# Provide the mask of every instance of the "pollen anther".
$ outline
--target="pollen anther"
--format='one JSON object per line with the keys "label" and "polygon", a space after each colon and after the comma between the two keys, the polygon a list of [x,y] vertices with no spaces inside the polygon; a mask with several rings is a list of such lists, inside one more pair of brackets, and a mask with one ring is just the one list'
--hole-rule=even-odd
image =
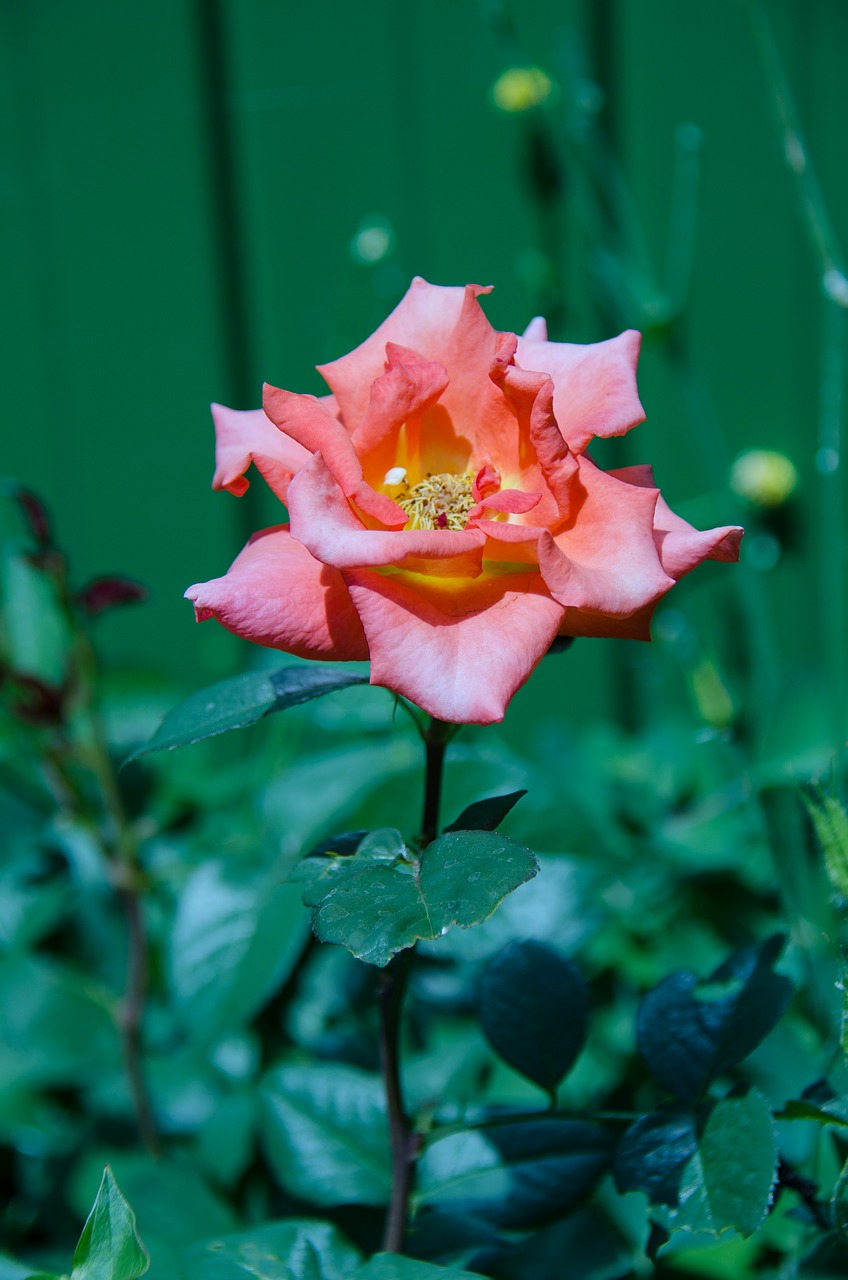
{"label": "pollen anther", "polygon": [[414,529],[448,529],[456,531],[464,529],[469,513],[475,505],[472,489],[474,479],[469,475],[442,474],[428,475],[395,500],[409,517],[407,527]]}

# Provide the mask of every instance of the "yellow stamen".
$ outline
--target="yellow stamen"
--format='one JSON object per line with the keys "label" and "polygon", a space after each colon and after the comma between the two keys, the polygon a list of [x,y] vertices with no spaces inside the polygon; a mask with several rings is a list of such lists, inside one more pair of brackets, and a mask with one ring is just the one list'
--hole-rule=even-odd
{"label": "yellow stamen", "polygon": [[409,516],[407,527],[414,529],[439,529],[462,530],[465,526],[468,515],[475,504],[472,492],[473,478],[469,475],[442,474],[429,475],[394,500]]}

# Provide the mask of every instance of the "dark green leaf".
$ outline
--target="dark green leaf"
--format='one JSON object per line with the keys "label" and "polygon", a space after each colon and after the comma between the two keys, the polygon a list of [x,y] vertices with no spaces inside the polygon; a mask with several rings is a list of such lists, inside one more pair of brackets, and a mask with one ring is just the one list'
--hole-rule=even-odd
{"label": "dark green leaf", "polygon": [[250,1276],[260,1280],[347,1280],[357,1276],[361,1260],[358,1252],[346,1242],[333,1225],[327,1222],[290,1220],[257,1227],[241,1234],[225,1236],[191,1248],[182,1257],[185,1280],[246,1280]]}
{"label": "dark green leaf", "polygon": [[109,1166],[106,1166],[96,1200],[82,1232],[74,1254],[71,1280],[136,1280],[149,1269],[149,1256],[137,1233],[135,1215],[119,1189]]}
{"label": "dark green leaf", "polygon": [[296,888],[280,883],[280,871],[273,869],[244,871],[225,862],[210,861],[198,867],[189,879],[180,899],[171,935],[170,962],[171,985],[179,1007],[199,1039],[210,1040],[248,1020],[291,971],[308,936],[308,920]]}
{"label": "dark green leaf", "polygon": [[281,1185],[290,1193],[323,1206],[341,1203],[383,1205],[388,1199],[391,1187],[388,1135],[383,1087],[379,1077],[349,1066],[312,1064],[301,1066],[282,1066],[273,1071],[264,1082],[262,1099],[264,1118],[262,1134],[266,1155]]}
{"label": "dark green leaf", "polygon": [[394,1254],[382,1253],[374,1256],[356,1273],[355,1280],[480,1280],[479,1273],[474,1273],[450,1267],[444,1267]]}
{"label": "dark green leaf", "polygon": [[621,1191],[640,1191],[647,1195],[651,1203],[675,1207],[678,1203],[681,1182],[684,1170],[697,1150],[696,1114],[687,1108],[674,1106],[642,1117],[629,1128],[621,1142],[615,1160],[616,1178]]}
{"label": "dark green leaf", "polygon": [[306,856],[313,857],[330,854],[341,856],[348,856],[356,852],[365,837],[369,834],[367,829],[341,833],[330,837],[313,847]]}
{"label": "dark green leaf", "polygon": [[526,790],[519,790],[514,792],[481,800],[473,803],[463,810],[455,822],[445,828],[445,832],[468,830],[477,830],[492,831],[496,829],[521,798],[527,794]]}
{"label": "dark green leaf", "polygon": [[474,1262],[485,1274],[498,1276],[498,1280],[566,1280],[570,1277],[581,1280],[616,1280],[633,1274],[629,1268],[634,1250],[627,1247],[614,1223],[592,1205],[571,1214],[562,1221],[508,1245],[485,1249],[474,1257]]}
{"label": "dark green leaf", "polygon": [[609,1166],[614,1142],[609,1133],[599,1126],[577,1121],[543,1118],[531,1121],[495,1123],[485,1128],[458,1133],[430,1143],[419,1165],[419,1198],[422,1203],[447,1207],[505,1228],[524,1229],[555,1219],[581,1203]]}
{"label": "dark green leaf", "polygon": [[307,666],[292,666],[273,672],[252,672],[218,683],[196,693],[168,712],[152,739],[129,755],[125,763],[150,753],[184,746],[233,729],[250,726],[268,714],[286,709],[353,685],[367,683],[367,676],[356,673],[346,673],[334,668]]}
{"label": "dark green leaf", "polygon": [[692,972],[674,973],[644,998],[637,1019],[637,1033],[640,1050],[656,1080],[669,1092],[686,1102],[696,1102],[713,1080],[748,1056],[778,1022],[792,995],[792,983],[771,968],[782,950],[784,939],[778,934],[757,947],[735,953],[711,975],[707,982],[700,982]]}
{"label": "dark green leaf", "polygon": [[398,832],[387,831],[370,833],[352,857],[306,858],[295,875],[307,885],[303,900],[313,909],[313,926],[320,941],[341,943],[360,959],[384,967],[394,954],[421,939],[436,939],[454,925],[469,927],[488,918],[506,896],[537,873],[538,862],[532,852],[495,832],[449,832],[436,839],[418,857],[405,848]]}
{"label": "dark green leaf", "polygon": [[836,1183],[831,1201],[831,1208],[835,1224],[842,1237],[848,1241],[848,1160],[847,1160]]}
{"label": "dark green leaf", "polygon": [[715,1235],[732,1228],[749,1236],[760,1226],[768,1210],[776,1173],[777,1155],[772,1114],[765,1100],[754,1089],[743,1096],[731,1096],[696,1112],[676,1107],[641,1118],[625,1135],[616,1158],[616,1175],[621,1191],[642,1190],[652,1203],[671,1207],[675,1227],[707,1232]]}
{"label": "dark green leaf", "polygon": [[509,1065],[550,1093],[554,1092],[573,1064],[585,1040],[588,1022],[588,989],[579,968],[551,946],[531,940],[518,940],[509,944],[490,961],[483,974],[480,990],[480,1013],[483,1029],[491,1045]]}

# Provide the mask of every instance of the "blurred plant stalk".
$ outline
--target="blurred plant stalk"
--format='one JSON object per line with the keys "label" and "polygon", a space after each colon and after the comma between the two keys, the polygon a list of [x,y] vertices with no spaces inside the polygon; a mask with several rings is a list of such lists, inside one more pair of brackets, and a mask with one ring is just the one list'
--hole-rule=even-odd
{"label": "blurred plant stalk", "polygon": [[[28,528],[29,541],[11,553],[17,572],[6,575],[5,586],[13,597],[15,583],[29,591],[30,631],[25,628],[17,643],[7,635],[0,676],[11,696],[7,705],[14,720],[37,738],[28,754],[38,759],[42,781],[59,809],[81,821],[92,831],[109,869],[110,882],[123,911],[127,929],[127,970],[119,1017],[125,1067],[140,1135],[150,1154],[160,1155],[160,1145],[142,1069],[141,1032],[148,985],[148,950],[143,908],[145,882],[136,833],[125,807],[99,709],[100,670],[89,630],[91,619],[111,607],[144,599],[145,591],[135,582],[117,577],[99,578],[77,591],[69,583],[66,558],[55,543],[48,513],[37,495],[13,482],[4,482],[3,493],[15,501]],[[10,598],[7,622],[13,617],[20,602]]]}

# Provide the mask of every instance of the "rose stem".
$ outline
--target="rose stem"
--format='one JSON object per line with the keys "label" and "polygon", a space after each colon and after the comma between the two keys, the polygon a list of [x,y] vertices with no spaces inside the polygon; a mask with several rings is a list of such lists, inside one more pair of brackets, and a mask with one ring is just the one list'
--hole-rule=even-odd
{"label": "rose stem", "polygon": [[[414,948],[409,948],[398,954],[386,967],[381,976],[379,1003],[381,1021],[380,1050],[388,1113],[392,1166],[392,1191],[386,1221],[382,1247],[385,1252],[402,1253],[405,1240],[409,1199],[413,1188],[416,1163],[420,1145],[404,1106],[400,1066],[400,1025],[402,1004],[410,973]],[[447,745],[456,727],[432,718],[422,732],[426,753],[426,764],[421,843],[422,850],[437,836],[444,760]]]}

